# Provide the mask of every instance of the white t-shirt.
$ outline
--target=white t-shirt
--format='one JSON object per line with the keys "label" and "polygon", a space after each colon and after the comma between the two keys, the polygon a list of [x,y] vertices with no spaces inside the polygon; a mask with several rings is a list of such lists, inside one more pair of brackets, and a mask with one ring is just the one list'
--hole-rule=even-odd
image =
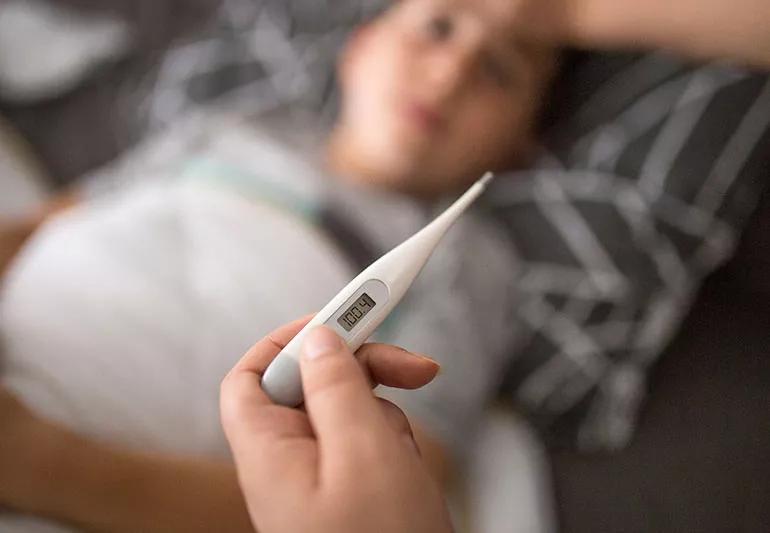
{"label": "white t-shirt", "polygon": [[[344,245],[323,226],[323,213],[333,208],[378,254],[401,242],[431,218],[426,207],[400,195],[343,186],[317,171],[298,150],[229,115],[199,116],[102,173],[98,183],[117,182],[122,186],[48,223],[26,247],[5,283],[0,305],[4,359],[1,381],[37,411],[84,434],[144,450],[162,450],[221,456],[228,452],[218,421],[218,386],[223,376],[251,344],[275,327],[322,307],[360,268],[347,259]],[[514,262],[504,236],[477,214],[470,213],[452,230],[396,313],[381,327],[379,338],[435,357],[443,363],[442,376],[432,385],[417,393],[386,391],[448,445],[459,450],[467,445],[468,428],[496,390],[512,328],[503,310]]]}

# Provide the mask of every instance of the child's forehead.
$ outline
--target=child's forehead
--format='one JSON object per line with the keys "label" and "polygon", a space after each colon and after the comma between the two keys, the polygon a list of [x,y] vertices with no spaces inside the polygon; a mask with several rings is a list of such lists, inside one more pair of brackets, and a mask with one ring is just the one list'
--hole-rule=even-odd
{"label": "child's forehead", "polygon": [[517,59],[537,57],[544,55],[549,56],[554,52],[550,47],[545,47],[527,38],[514,29],[517,12],[522,8],[523,0],[400,0],[399,5],[407,10],[412,8],[424,11],[428,10],[437,14],[459,14],[469,16],[485,27],[484,32],[488,40],[495,42],[497,48],[511,50],[518,56],[524,56]]}
{"label": "child's forehead", "polygon": [[505,38],[511,37],[510,26],[518,6],[522,0],[401,0],[396,6],[408,10],[413,9],[434,11],[438,14],[460,14],[470,16],[488,29],[490,36],[494,35]]}
{"label": "child's forehead", "polygon": [[490,24],[499,25],[503,24],[513,16],[522,0],[401,0],[401,4],[407,5],[412,4],[418,4],[448,10],[463,11],[475,14],[479,16]]}

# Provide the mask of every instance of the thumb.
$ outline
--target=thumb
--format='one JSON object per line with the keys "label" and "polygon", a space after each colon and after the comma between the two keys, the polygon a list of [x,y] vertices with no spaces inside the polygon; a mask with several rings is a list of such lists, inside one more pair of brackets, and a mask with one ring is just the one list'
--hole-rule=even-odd
{"label": "thumb", "polygon": [[365,434],[370,438],[387,428],[387,422],[364,373],[354,356],[342,339],[330,329],[322,326],[310,332],[304,342],[301,363],[301,369],[305,406],[318,439],[323,442],[330,455],[334,456],[337,446],[344,446],[347,451]]}

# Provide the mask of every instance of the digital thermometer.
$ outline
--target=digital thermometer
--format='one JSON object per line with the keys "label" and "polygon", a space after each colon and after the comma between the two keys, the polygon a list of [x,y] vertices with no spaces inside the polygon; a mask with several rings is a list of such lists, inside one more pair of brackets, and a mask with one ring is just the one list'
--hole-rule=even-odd
{"label": "digital thermometer", "polygon": [[278,404],[293,407],[302,403],[303,397],[299,363],[302,345],[306,334],[318,326],[326,326],[335,331],[354,353],[366,341],[400,301],[419,273],[446,232],[460,216],[482,193],[494,175],[487,173],[453,204],[426,227],[376,261],[362,272],[342,290],[291,340],[268,367],[263,377],[262,386],[270,398]]}

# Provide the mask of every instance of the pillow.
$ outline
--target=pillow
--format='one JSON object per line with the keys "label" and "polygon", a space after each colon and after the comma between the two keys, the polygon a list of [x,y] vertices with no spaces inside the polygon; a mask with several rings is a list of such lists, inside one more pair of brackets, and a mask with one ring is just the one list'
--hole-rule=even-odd
{"label": "pillow", "polygon": [[4,100],[16,103],[30,103],[54,98],[67,92],[78,86],[101,65],[123,58],[128,52],[131,45],[128,26],[122,21],[108,17],[89,16],[56,3],[51,3],[40,0],[11,0],[0,6],[0,95]]}
{"label": "pillow", "polygon": [[515,243],[523,265],[516,284],[523,295],[512,311],[528,330],[527,340],[519,347],[506,375],[505,391],[555,445],[590,449],[623,447],[630,439],[646,386],[646,374],[680,324],[704,277],[730,257],[742,230],[767,180],[770,166],[770,83],[767,76],[729,65],[693,65],[659,54],[636,56],[614,55],[576,57],[556,90],[555,110],[546,137],[547,153],[535,169],[499,181],[494,197],[497,214]]}
{"label": "pillow", "polygon": [[212,27],[192,41],[181,44],[168,52],[161,63],[148,105],[150,124],[155,127],[165,126],[191,109],[222,102],[259,111],[289,104],[317,112],[324,116],[333,114],[335,107],[335,65],[338,54],[351,30],[381,11],[389,2],[385,0],[225,0]]}

